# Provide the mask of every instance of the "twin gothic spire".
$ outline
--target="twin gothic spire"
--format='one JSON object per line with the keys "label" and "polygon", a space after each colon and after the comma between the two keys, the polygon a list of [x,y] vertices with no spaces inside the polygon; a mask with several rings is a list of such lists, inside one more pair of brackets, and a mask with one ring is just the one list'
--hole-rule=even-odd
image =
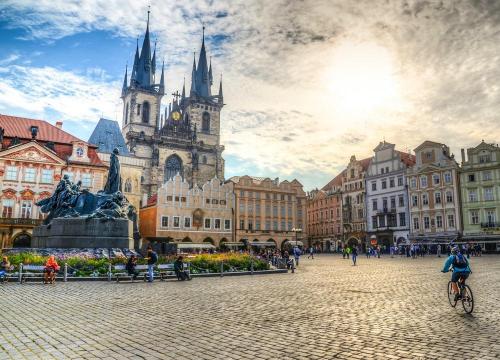
{"label": "twin gothic spire", "polygon": [[[151,54],[151,48],[149,26],[149,19],[150,11],[148,11],[148,16],[146,30],[141,50],[139,53],[138,39],[137,42],[134,63],[132,68],[130,82],[130,87],[138,88],[159,93],[163,95],[165,92],[164,65],[162,63],[162,70],[159,84],[155,84],[156,60],[156,42],[154,47],[153,54]],[[213,84],[213,77],[211,61],[208,63],[207,58],[204,33],[205,28],[203,26],[202,44],[197,65],[195,56],[193,62],[190,97],[195,96],[208,99],[216,98],[219,103],[223,103],[222,96],[222,77],[220,83],[219,96],[212,96],[211,87]],[[128,87],[128,69],[126,68],[122,90],[122,98],[126,94]],[[185,84],[183,87],[183,99],[185,96]]]}

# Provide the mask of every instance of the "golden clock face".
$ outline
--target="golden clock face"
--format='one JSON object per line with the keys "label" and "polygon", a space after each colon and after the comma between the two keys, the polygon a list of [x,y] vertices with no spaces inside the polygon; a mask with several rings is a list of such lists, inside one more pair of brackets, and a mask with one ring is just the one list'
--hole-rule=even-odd
{"label": "golden clock face", "polygon": [[172,114],[172,119],[176,121],[178,121],[181,117],[180,113],[176,111],[175,110]]}

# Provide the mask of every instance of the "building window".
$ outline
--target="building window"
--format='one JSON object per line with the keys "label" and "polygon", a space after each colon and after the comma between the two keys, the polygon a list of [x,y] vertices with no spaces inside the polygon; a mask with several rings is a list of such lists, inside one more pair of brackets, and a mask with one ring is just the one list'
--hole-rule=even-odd
{"label": "building window", "polygon": [[395,187],[395,180],[394,178],[390,178],[389,181],[389,187],[391,188]]}
{"label": "building window", "polygon": [[377,187],[376,186],[376,181],[372,181],[374,182],[371,182],[371,185],[372,191],[376,191]]}
{"label": "building window", "polygon": [[[90,173],[83,173],[81,176],[82,186],[86,188],[90,188],[92,185],[92,174]],[[130,190],[127,192],[131,192],[132,185],[130,179],[126,179],[130,182]],[[127,191],[126,189],[127,183],[125,183],[125,191]]]}
{"label": "building window", "polygon": [[258,201],[255,205],[255,212],[257,216],[260,216],[261,210],[260,202],[259,204]]}
{"label": "building window", "polygon": [[434,195],[435,199],[435,203],[437,204],[441,204],[441,192],[435,192]]}
{"label": "building window", "polygon": [[276,205],[274,206],[273,207],[273,216],[276,216],[274,217],[278,216],[278,209]]}
{"label": "building window", "polygon": [[486,163],[491,161],[491,158],[489,154],[484,154],[486,155],[479,155],[479,163]]}
{"label": "building window", "polygon": [[403,207],[405,206],[404,201],[404,197],[403,195],[399,195],[398,198],[398,203],[399,207]]}
{"label": "building window", "polygon": [[210,229],[211,227],[211,219],[209,218],[205,218],[204,221],[204,225],[205,229]]}
{"label": "building window", "polygon": [[150,119],[150,106],[149,102],[145,101],[146,102],[143,102],[142,118],[142,122],[145,123],[149,123]]}
{"label": "building window", "polygon": [[173,219],[173,227],[175,228],[179,228],[180,226],[180,217],[178,216],[174,216]]}
{"label": "building window", "polygon": [[453,201],[453,195],[451,191],[447,191],[446,194],[446,202],[448,203],[452,203]]}
{"label": "building window", "polygon": [[178,174],[182,177],[183,173],[182,160],[175,154],[168,157],[165,162],[164,177],[164,182],[166,182],[171,179]]}
{"label": "building window", "polygon": [[413,207],[417,207],[418,205],[418,195],[412,195],[412,205]]}
{"label": "building window", "polygon": [[421,176],[420,179],[420,184],[422,188],[428,187],[427,186],[427,176]]}
{"label": "building window", "polygon": [[442,228],[443,226],[442,216],[438,215],[436,217],[436,227],[438,228]]}
{"label": "building window", "polygon": [[475,174],[468,174],[468,181],[471,182],[475,182]]}
{"label": "building window", "polygon": [[484,200],[487,201],[493,201],[494,199],[493,187],[486,187],[488,188],[484,188]]}
{"label": "building window", "polygon": [[288,207],[288,217],[292,217],[292,207],[290,204]]}
{"label": "building window", "polygon": [[191,226],[191,218],[189,217],[184,217],[184,228],[190,228]]}
{"label": "building window", "polygon": [[30,201],[23,201],[21,207],[21,218],[27,218],[25,219],[31,218],[32,206],[32,202]]}
{"label": "building window", "polygon": [[406,214],[404,213],[399,213],[399,226],[402,227],[406,226]]}
{"label": "building window", "polygon": [[429,204],[428,199],[428,195],[426,194],[422,194],[422,203],[423,205],[427,205]]}
{"label": "building window", "polygon": [[286,231],[286,225],[285,220],[281,220],[280,226],[280,230],[282,231]]}
{"label": "building window", "polygon": [[260,221],[259,219],[256,219],[255,226],[255,230],[261,230],[261,226]]}
{"label": "building window", "polygon": [[34,168],[25,168],[24,173],[24,181],[27,182],[35,182],[36,178],[36,169]]}
{"label": "building window", "polygon": [[487,222],[489,225],[493,225],[496,221],[496,210],[494,209],[486,209],[486,218]]}
{"label": "building window", "polygon": [[483,181],[487,181],[492,180],[492,175],[491,171],[485,171],[482,173],[483,177],[482,176]]}
{"label": "building window", "polygon": [[125,126],[128,122],[129,110],[129,103],[127,103],[126,106],[125,118],[124,120]]}
{"label": "building window", "polygon": [[479,224],[479,211],[477,210],[470,210],[470,224],[476,225]]}
{"label": "building window", "polygon": [[396,207],[396,199],[395,197],[391,197],[390,199],[391,205],[391,209],[397,208]]}
{"label": "building window", "polygon": [[15,166],[8,166],[6,167],[5,180],[17,180],[17,167]]}
{"label": "building window", "polygon": [[375,230],[378,226],[377,219],[377,216],[372,216],[372,226]]}
{"label": "building window", "polygon": [[387,212],[388,206],[387,198],[383,198],[382,201],[382,207],[385,212],[386,210]]}
{"label": "building window", "polygon": [[450,172],[446,172],[444,175],[444,179],[445,183],[451,183],[452,179],[451,177],[451,173]]}
{"label": "building window", "polygon": [[430,221],[429,217],[425,217],[423,218],[424,222],[424,229],[429,229],[430,227]]}
{"label": "building window", "polygon": [[280,212],[281,216],[281,217],[285,217],[286,213],[286,209],[285,206],[281,206]]}
{"label": "building window", "polygon": [[225,219],[224,222],[224,229],[226,230],[230,230],[231,228],[231,220]]}
{"label": "building window", "polygon": [[381,174],[384,174],[384,168],[381,168]]}
{"label": "building window", "polygon": [[398,186],[403,186],[403,178],[404,177],[400,176],[396,179],[398,179]]}
{"label": "building window", "polygon": [[448,226],[449,228],[453,228],[455,227],[455,223],[454,216],[455,215],[451,214],[447,216],[448,220]]}
{"label": "building window", "polygon": [[271,206],[268,204],[266,204],[265,207],[266,216],[270,216],[271,212]]}
{"label": "building window", "polygon": [[13,214],[14,203],[14,199],[3,199],[2,202],[2,218],[11,218]]}
{"label": "building window", "polygon": [[165,228],[167,228],[169,225],[169,217],[165,216],[162,216],[161,221],[161,226]]}
{"label": "building window", "polygon": [[214,219],[214,228],[217,229],[221,229],[221,219]]}
{"label": "building window", "polygon": [[142,104],[137,104],[137,115],[140,115],[141,105]]}
{"label": "building window", "polygon": [[292,225],[292,221],[290,220],[289,219],[288,224],[287,230],[290,231],[292,230],[293,226]]}
{"label": "building window", "polygon": [[380,216],[379,219],[379,227],[385,227],[385,216]]}
{"label": "building window", "polygon": [[253,203],[249,203],[248,206],[248,212],[249,214],[253,214],[254,206],[253,208]]}
{"label": "building window", "polygon": [[276,221],[273,221],[273,229],[274,231],[278,231],[278,221],[274,220]]}
{"label": "building window", "polygon": [[476,189],[471,189],[470,191],[469,189],[468,199],[469,197],[469,202],[476,202],[477,200],[477,193]]}
{"label": "building window", "polygon": [[268,219],[265,224],[265,230],[271,230],[271,223]]}
{"label": "building window", "polygon": [[40,182],[45,184],[49,184],[53,183],[53,177],[54,171],[49,169],[42,169],[41,172],[41,178]]}
{"label": "building window", "polygon": [[382,189],[386,189],[387,187],[387,181],[386,179],[382,179]]}
{"label": "building window", "polygon": [[435,185],[439,185],[440,183],[440,175],[438,174],[433,174],[433,184]]}
{"label": "building window", "polygon": [[244,214],[245,212],[245,204],[242,202],[240,202],[239,207],[240,214]]}
{"label": "building window", "polygon": [[210,131],[210,115],[208,112],[204,112],[202,115],[202,131],[206,133],[209,133]]}
{"label": "building window", "polygon": [[415,230],[419,230],[419,219],[417,218],[413,218],[413,229]]}
{"label": "building window", "polygon": [[411,178],[410,183],[410,187],[414,189],[415,187],[416,189],[416,178]]}

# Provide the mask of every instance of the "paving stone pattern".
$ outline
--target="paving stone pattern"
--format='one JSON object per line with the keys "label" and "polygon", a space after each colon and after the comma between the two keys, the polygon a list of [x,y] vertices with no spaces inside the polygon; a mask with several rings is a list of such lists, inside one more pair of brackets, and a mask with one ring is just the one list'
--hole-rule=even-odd
{"label": "paving stone pattern", "polygon": [[469,283],[474,292],[476,306],[473,315],[465,315],[462,308],[451,309],[446,298],[446,286],[450,275],[439,273],[445,258],[427,257],[423,259],[394,258],[368,259],[360,256],[357,267],[338,256],[320,255],[313,260],[303,258],[296,273],[252,276],[195,279],[190,282],[167,281],[153,283],[75,282],[44,285],[37,283],[0,285],[0,359],[7,359],[239,359],[500,359],[500,257],[494,255],[471,259],[473,271]]}

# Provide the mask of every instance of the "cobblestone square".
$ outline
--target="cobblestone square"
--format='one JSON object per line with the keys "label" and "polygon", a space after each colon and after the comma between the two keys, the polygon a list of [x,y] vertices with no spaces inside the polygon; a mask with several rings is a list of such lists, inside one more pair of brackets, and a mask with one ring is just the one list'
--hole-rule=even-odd
{"label": "cobblestone square", "polygon": [[357,266],[339,256],[319,255],[312,261],[303,256],[297,273],[269,275],[195,279],[189,283],[172,281],[148,283],[81,282],[59,283],[53,286],[36,283],[21,285],[11,283],[0,286],[0,324],[0,359],[125,359],[399,359],[500,359],[500,257],[491,255],[470,259],[473,272],[468,281],[474,293],[475,307],[473,315],[465,315],[462,308],[451,309],[446,296],[446,286],[450,275],[439,273],[445,258],[428,257],[421,259],[394,258],[368,259],[361,255]]}

